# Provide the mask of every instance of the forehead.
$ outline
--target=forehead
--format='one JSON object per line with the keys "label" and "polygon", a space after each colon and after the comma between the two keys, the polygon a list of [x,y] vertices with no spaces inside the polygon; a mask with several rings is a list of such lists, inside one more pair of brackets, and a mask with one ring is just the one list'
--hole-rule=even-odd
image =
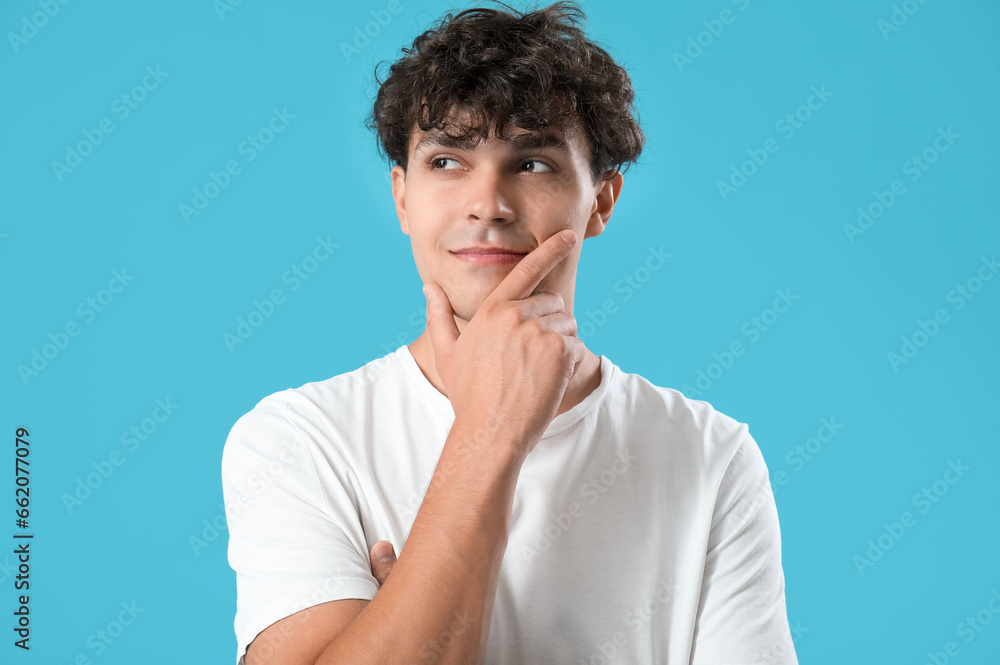
{"label": "forehead", "polygon": [[[505,131],[506,136],[498,140],[492,134],[493,126],[484,141],[501,143],[514,152],[548,149],[563,153],[568,157],[581,152],[585,146],[580,143],[580,133],[577,126],[578,119],[574,119],[567,123],[564,131],[554,127],[535,131],[530,131],[508,125]],[[475,136],[453,136],[440,129],[433,128],[425,132],[414,125],[409,138],[410,154],[414,155],[434,149],[445,148],[472,151],[483,145],[483,141],[477,142]],[[448,123],[459,128],[458,134],[462,133],[466,127],[461,121],[450,118]]]}

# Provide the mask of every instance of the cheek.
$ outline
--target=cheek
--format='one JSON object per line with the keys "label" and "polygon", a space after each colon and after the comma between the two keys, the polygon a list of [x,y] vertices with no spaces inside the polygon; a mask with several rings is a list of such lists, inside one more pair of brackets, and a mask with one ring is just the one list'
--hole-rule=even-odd
{"label": "cheek", "polygon": [[539,223],[545,225],[547,231],[554,233],[562,229],[570,229],[574,230],[585,225],[590,213],[594,200],[574,182],[557,188],[554,195],[541,197],[541,203],[538,208],[542,218],[538,219]]}
{"label": "cheek", "polygon": [[447,264],[448,256],[448,251],[443,242],[443,236],[436,228],[429,228],[426,224],[411,225],[409,237],[413,261],[423,277],[430,277],[434,274],[439,274]]}

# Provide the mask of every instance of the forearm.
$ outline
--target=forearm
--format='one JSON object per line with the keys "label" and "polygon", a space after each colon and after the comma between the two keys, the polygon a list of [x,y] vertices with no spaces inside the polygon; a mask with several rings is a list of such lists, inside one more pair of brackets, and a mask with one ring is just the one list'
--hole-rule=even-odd
{"label": "forearm", "polygon": [[419,662],[433,656],[440,665],[481,662],[485,649],[501,563],[506,548],[514,490],[523,459],[512,442],[496,439],[484,426],[454,423],[411,530],[388,579],[365,609],[322,653],[316,665],[375,663],[384,664]]}

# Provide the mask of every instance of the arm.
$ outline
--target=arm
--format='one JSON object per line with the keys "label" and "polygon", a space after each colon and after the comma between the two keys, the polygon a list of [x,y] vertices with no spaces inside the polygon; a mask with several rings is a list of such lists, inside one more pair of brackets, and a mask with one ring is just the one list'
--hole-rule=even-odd
{"label": "arm", "polygon": [[[520,459],[489,452],[515,450],[513,446],[499,444],[487,430],[454,423],[420,509],[397,562],[381,564],[376,556],[377,545],[369,555],[373,573],[382,586],[372,600],[345,599],[312,606],[275,623],[260,633],[247,650],[246,665],[264,665],[275,662],[296,663],[383,663],[406,662],[436,654],[438,663],[474,663],[484,653],[500,567],[507,541],[509,520]],[[406,627],[400,630],[385,631],[385,626]]]}
{"label": "arm", "polygon": [[706,559],[691,658],[691,665],[713,665],[763,662],[772,665],[798,665],[786,614],[779,522],[766,465],[755,440],[743,429],[741,443],[723,476],[716,501]]}
{"label": "arm", "polygon": [[[501,562],[506,547],[514,490],[522,459],[499,451],[515,449],[511,445],[476,444],[476,428],[456,422],[450,433],[420,509],[391,574],[375,597],[321,654],[315,665],[342,663],[393,663],[437,654],[437,664],[480,662],[486,644]],[[474,458],[469,453],[470,445],[478,449]],[[387,632],[387,625],[400,628]]]}

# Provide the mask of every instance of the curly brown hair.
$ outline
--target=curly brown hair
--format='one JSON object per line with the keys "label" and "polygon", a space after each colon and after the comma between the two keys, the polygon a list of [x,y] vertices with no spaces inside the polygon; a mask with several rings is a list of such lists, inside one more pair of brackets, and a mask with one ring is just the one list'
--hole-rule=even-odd
{"label": "curly brown hair", "polygon": [[638,122],[630,76],[604,49],[588,39],[580,27],[587,19],[577,3],[562,1],[526,14],[497,1],[510,12],[486,8],[475,8],[445,15],[436,25],[416,37],[411,48],[402,48],[404,55],[392,65],[387,80],[379,81],[379,63],[374,70],[379,89],[365,126],[377,133],[380,154],[406,170],[410,133],[414,123],[424,132],[433,128],[448,133],[450,115],[456,108],[468,111],[469,125],[453,136],[472,140],[476,145],[486,137],[492,125],[496,139],[505,140],[507,125],[535,132],[551,125],[564,131],[577,117],[583,124],[591,152],[590,170],[594,183],[614,175],[639,157],[645,140]]}

